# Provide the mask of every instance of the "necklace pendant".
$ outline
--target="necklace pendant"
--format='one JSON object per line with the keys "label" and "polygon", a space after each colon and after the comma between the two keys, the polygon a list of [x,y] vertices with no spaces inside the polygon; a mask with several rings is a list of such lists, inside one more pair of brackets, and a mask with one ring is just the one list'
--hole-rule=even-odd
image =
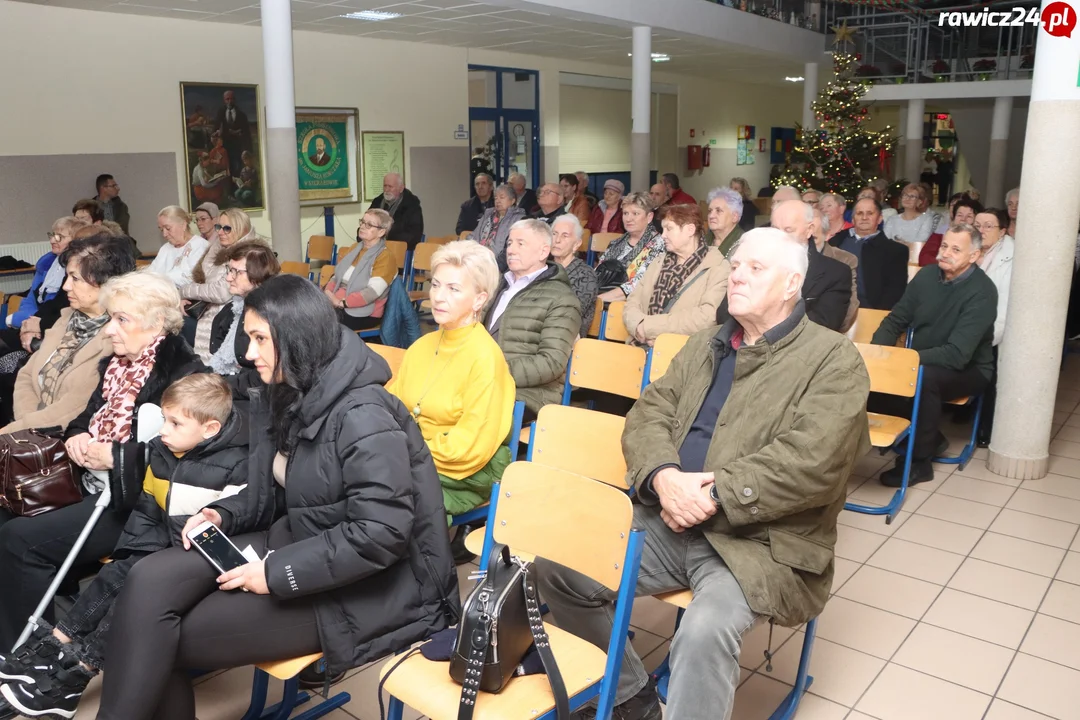
{"label": "necklace pendant", "polygon": [[413,417],[418,420],[421,413],[420,404],[418,403],[413,406],[412,413]]}

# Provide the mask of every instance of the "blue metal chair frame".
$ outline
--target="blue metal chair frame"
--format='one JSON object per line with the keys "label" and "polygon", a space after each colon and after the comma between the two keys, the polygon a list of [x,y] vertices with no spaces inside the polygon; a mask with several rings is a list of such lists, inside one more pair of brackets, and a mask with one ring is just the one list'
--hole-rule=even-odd
{"label": "blue metal chair frame", "polygon": [[[450,527],[455,527],[468,524],[475,524],[479,522],[486,522],[493,516],[495,501],[495,492],[493,487],[490,503],[452,517]],[[523,401],[516,401],[514,405],[513,417],[509,447],[512,462],[516,460],[519,447],[519,440],[522,428],[525,405]]]}
{"label": "blue metal chair frame", "polygon": [[968,442],[959,455],[954,457],[948,456],[934,457],[933,462],[944,464],[955,464],[959,465],[959,469],[963,471],[972,458],[977,445],[977,436],[983,407],[984,397],[981,393],[978,397],[969,397],[968,402],[960,407],[968,407],[973,401],[976,405],[976,409],[971,432]]}
{"label": "blue metal chair frame", "polygon": [[[298,690],[298,676],[285,680],[282,701],[266,709],[267,694],[270,676],[264,671],[255,667],[251,698],[248,709],[241,720],[288,720],[296,707],[311,700],[313,696]],[[351,701],[351,695],[345,691],[331,696],[299,715],[295,716],[292,720],[313,720],[324,716],[336,709],[342,707]]]}

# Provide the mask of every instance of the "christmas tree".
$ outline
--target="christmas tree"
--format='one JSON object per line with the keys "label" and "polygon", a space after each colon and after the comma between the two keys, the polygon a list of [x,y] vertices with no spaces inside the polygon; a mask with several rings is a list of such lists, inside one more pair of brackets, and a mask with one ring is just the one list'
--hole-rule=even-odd
{"label": "christmas tree", "polygon": [[868,109],[859,102],[870,87],[870,83],[856,75],[860,55],[835,50],[834,55],[835,77],[821,92],[812,106],[817,129],[797,127],[796,140],[783,172],[774,181],[774,186],[791,185],[803,191],[813,188],[820,191],[838,193],[852,202],[860,189],[875,178],[886,176],[895,141],[890,126],[879,132],[864,128],[869,118]]}

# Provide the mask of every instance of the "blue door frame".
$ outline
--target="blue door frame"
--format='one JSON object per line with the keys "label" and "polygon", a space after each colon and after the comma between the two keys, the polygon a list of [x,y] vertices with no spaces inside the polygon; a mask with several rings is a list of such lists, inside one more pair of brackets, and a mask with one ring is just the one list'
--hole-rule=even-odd
{"label": "blue door frame", "polygon": [[[539,183],[540,142],[539,91],[539,72],[534,70],[469,64],[468,71],[491,71],[495,73],[496,90],[496,108],[469,107],[470,155],[472,149],[486,143],[489,138],[484,138],[482,144],[472,137],[472,122],[494,122],[499,152],[500,165],[492,169],[498,182],[505,182],[510,172],[509,154],[506,150],[512,140],[511,133],[512,124],[516,122],[527,122],[531,124],[532,131],[531,144],[531,166],[528,170],[529,187],[537,187]],[[503,109],[503,73],[526,73],[534,77],[534,110]]]}

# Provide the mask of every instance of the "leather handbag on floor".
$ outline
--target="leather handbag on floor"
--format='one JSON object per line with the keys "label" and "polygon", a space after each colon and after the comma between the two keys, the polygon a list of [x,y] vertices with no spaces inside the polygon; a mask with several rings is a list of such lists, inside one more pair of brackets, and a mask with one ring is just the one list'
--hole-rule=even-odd
{"label": "leather handbag on floor", "polygon": [[39,430],[25,430],[0,435],[0,507],[18,516],[30,517],[80,502],[83,498],[78,479],[80,470],[70,462],[63,440]]}
{"label": "leather handbag on floor", "polygon": [[486,576],[473,590],[464,603],[454,651],[450,661],[450,674],[453,680],[463,686],[459,707],[458,720],[468,720],[472,717],[478,691],[498,693],[505,687],[531,646],[535,645],[551,687],[559,720],[570,720],[569,701],[565,685],[556,663],[542,620],[534,566],[511,555],[507,546],[494,543],[488,559]]}

